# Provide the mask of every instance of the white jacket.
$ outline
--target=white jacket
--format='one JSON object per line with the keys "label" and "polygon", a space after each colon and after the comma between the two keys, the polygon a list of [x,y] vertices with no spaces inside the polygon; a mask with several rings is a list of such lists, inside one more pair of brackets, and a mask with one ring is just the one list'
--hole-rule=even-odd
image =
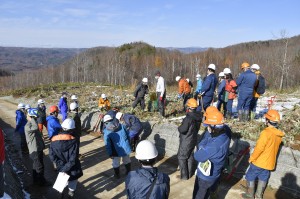
{"label": "white jacket", "polygon": [[160,92],[161,93],[160,96],[163,97],[165,90],[165,82],[163,77],[161,75],[158,79],[156,87],[156,92]]}

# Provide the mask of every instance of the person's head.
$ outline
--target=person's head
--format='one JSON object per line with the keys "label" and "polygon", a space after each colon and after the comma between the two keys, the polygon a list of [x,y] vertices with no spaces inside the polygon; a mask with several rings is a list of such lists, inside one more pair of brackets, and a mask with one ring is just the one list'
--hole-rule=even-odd
{"label": "person's head", "polygon": [[39,99],[38,102],[38,106],[43,107],[41,106],[45,106],[45,101],[43,99]]}
{"label": "person's head", "polygon": [[198,104],[196,100],[197,99],[191,98],[187,101],[186,105],[189,112],[194,112],[198,106]]}
{"label": "person's head", "polygon": [[49,114],[54,116],[57,117],[58,115],[58,111],[59,113],[58,107],[55,105],[51,106],[50,106],[49,110]]}
{"label": "person's head", "polygon": [[72,102],[70,105],[70,111],[74,112],[78,112],[78,106],[76,102]]}
{"label": "person's head", "polygon": [[106,94],[102,93],[101,96],[102,99],[104,100],[108,99],[107,98]]}
{"label": "person's head", "polygon": [[244,71],[248,70],[250,66],[251,65],[247,62],[243,62],[241,65],[241,69]]}
{"label": "person's head", "polygon": [[123,120],[123,113],[121,112],[117,112],[116,117],[121,123]]}
{"label": "person's head", "polygon": [[32,107],[28,104],[25,105],[25,110],[27,111]]}
{"label": "person's head", "polygon": [[66,119],[65,119],[61,125],[62,128],[64,132],[69,132],[73,130],[74,128],[75,130],[75,122],[72,118],[68,118]]}
{"label": "person's head", "polygon": [[106,124],[112,121],[114,119],[110,116],[112,115],[105,115],[103,118],[103,122]]}
{"label": "person's head", "polygon": [[201,75],[199,74],[196,75],[196,80],[199,80],[201,77]]}
{"label": "person's head", "polygon": [[206,110],[205,119],[203,123],[204,126],[207,127],[207,128],[210,133],[213,133],[217,130],[215,129],[220,129],[224,127],[224,117],[222,113],[220,111],[216,110],[208,112]]}
{"label": "person's head", "polygon": [[155,79],[158,79],[161,75],[160,71],[156,71],[155,74]]}
{"label": "person's head", "polygon": [[225,77],[225,76],[224,72],[220,72],[218,76],[220,80],[224,79]]}
{"label": "person's head", "polygon": [[270,110],[264,115],[265,117],[267,127],[268,126],[272,126],[277,128],[280,121],[280,115],[278,111],[274,110],[270,109],[272,110]]}
{"label": "person's head", "polygon": [[19,103],[18,106],[18,110],[20,110],[24,112],[25,110],[25,104],[21,103]]}
{"label": "person's head", "polygon": [[216,68],[215,64],[209,64],[207,72],[209,74],[215,73]]}
{"label": "person's head", "polygon": [[175,79],[177,82],[181,79],[180,75],[179,77],[178,75]]}
{"label": "person's head", "polygon": [[260,66],[257,64],[252,64],[254,65],[250,65],[252,66],[250,67],[252,71],[252,72],[256,73],[255,72],[260,70]]}
{"label": "person's head", "polygon": [[155,163],[157,155],[158,157],[158,152],[154,144],[151,142],[147,140],[140,141],[136,148],[136,152],[135,156],[136,158],[142,165],[147,166],[153,166]]}
{"label": "person's head", "polygon": [[72,95],[71,98],[71,100],[76,101],[78,100],[78,97],[76,95]]}
{"label": "person's head", "polygon": [[223,72],[225,77],[225,79],[229,79],[233,76],[231,74],[231,70],[228,68],[224,68]]}
{"label": "person's head", "polygon": [[29,110],[28,108],[27,114],[27,118],[30,122],[31,118],[37,118],[38,116],[38,110],[35,108],[30,108]]}
{"label": "person's head", "polygon": [[148,78],[144,77],[142,80],[142,84],[145,85],[149,84],[148,83]]}
{"label": "person's head", "polygon": [[67,93],[66,92],[62,92],[62,96],[63,98],[67,98]]}

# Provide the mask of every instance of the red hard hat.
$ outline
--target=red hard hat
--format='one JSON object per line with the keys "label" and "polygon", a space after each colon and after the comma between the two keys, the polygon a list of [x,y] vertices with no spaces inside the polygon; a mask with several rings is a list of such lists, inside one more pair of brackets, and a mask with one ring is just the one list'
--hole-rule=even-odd
{"label": "red hard hat", "polygon": [[49,110],[50,113],[58,112],[58,107],[55,105],[54,105],[50,107]]}

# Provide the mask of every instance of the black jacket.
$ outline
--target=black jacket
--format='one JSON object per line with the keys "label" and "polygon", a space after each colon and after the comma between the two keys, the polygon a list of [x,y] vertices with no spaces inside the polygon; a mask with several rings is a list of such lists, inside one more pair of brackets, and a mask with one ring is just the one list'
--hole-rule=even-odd
{"label": "black jacket", "polygon": [[50,159],[55,163],[59,172],[64,172],[70,175],[69,181],[71,181],[77,179],[83,175],[80,162],[77,156],[77,152],[78,144],[77,140],[72,136],[69,134],[58,134],[60,135],[53,136],[52,139],[49,152]]}
{"label": "black jacket", "polygon": [[202,113],[200,112],[188,112],[186,116],[183,120],[182,123],[178,128],[179,133],[180,143],[178,151],[178,159],[188,159],[195,147],[197,143],[197,139],[198,131],[199,131],[202,119]]}
{"label": "black jacket", "polygon": [[38,115],[37,120],[38,124],[42,124],[46,123],[46,108],[44,105],[43,107],[39,106],[37,107],[38,113]]}
{"label": "black jacket", "polygon": [[134,97],[139,98],[144,98],[146,94],[148,94],[149,91],[148,86],[149,85],[145,85],[141,83],[142,84],[139,84],[134,92]]}
{"label": "black jacket", "polygon": [[81,121],[80,117],[78,113],[74,112],[71,111],[68,115],[69,117],[70,118],[74,120],[75,122],[75,128],[72,135],[77,138],[79,138],[81,135]]}

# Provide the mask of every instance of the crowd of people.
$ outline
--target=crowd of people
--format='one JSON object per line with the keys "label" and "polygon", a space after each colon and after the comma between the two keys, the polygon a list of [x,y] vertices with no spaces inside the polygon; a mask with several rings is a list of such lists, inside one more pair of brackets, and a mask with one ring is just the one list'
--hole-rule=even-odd
{"label": "crowd of people", "polygon": [[[231,128],[225,124],[225,119],[231,119],[233,99],[238,98],[238,119],[242,122],[249,121],[253,116],[259,95],[263,94],[265,90],[265,82],[259,71],[260,67],[256,64],[251,65],[245,62],[241,66],[242,72],[235,81],[230,69],[226,68],[216,76],[216,65],[210,64],[207,68],[207,75],[202,81],[200,73],[196,75],[197,85],[194,92],[193,83],[188,79],[178,76],[174,79],[178,82],[178,99],[183,99],[183,109],[187,114],[178,128],[179,134],[179,146],[177,154],[181,180],[189,180],[196,173],[193,195],[195,199],[207,198],[216,193],[222,171],[228,156],[231,137]],[[32,160],[32,174],[34,183],[41,186],[51,185],[44,176],[43,150],[45,149],[44,139],[50,140],[49,156],[57,171],[70,176],[67,186],[67,197],[72,198],[75,192],[78,180],[83,174],[80,161],[81,156],[79,152],[81,132],[78,97],[74,95],[70,96],[72,101],[68,106],[67,93],[63,92],[58,104],[49,107],[47,117],[45,102],[42,98],[37,101],[37,108],[33,108],[20,102],[16,114],[16,127],[15,131],[20,137],[20,148],[24,154],[28,154]],[[131,113],[122,113],[118,108],[112,108],[108,97],[102,93],[98,105],[100,111],[104,113],[101,119],[100,130],[103,134],[107,154],[112,160],[112,164],[115,180],[120,178],[121,158],[126,170],[126,191],[128,198],[168,198],[170,191],[170,179],[168,175],[160,172],[154,167],[158,153],[154,144],[147,140],[140,141],[140,136],[143,131],[143,127],[139,118]],[[242,194],[242,198],[262,198],[270,175],[270,171],[274,169],[279,146],[284,135],[277,127],[281,117],[276,110],[269,110],[265,115],[267,127],[261,133],[253,153],[249,160],[250,166],[246,174],[247,186],[246,192]],[[159,71],[155,72],[158,111],[161,117],[165,117],[166,84],[164,79]],[[144,78],[134,91],[135,100],[132,105],[132,110],[139,104],[145,111],[145,96],[149,93],[148,78]],[[132,172],[130,154],[135,151],[135,156],[142,167]],[[206,127],[199,142],[197,141],[201,123]],[[0,199],[3,192],[3,179],[0,174]],[[47,130],[48,134],[47,138],[42,137],[44,126]],[[0,149],[0,162],[4,160],[4,152]],[[0,132],[0,142],[3,142],[2,130]],[[217,106],[212,106],[213,101],[217,101]],[[62,124],[58,117],[60,113],[62,117]],[[258,182],[255,191],[255,182],[258,178]],[[1,163],[0,168],[3,175],[3,167]]]}

